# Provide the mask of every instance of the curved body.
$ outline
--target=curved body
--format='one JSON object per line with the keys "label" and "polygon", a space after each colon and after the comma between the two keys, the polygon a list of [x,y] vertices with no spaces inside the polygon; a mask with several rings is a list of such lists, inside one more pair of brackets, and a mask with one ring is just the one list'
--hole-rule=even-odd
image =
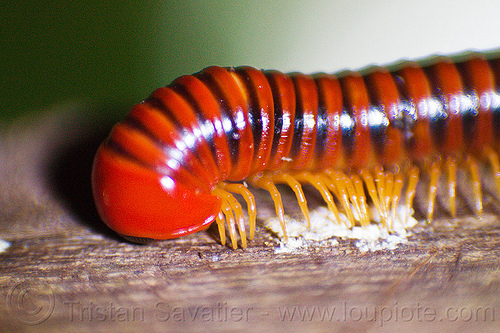
{"label": "curved body", "polygon": [[173,238],[206,228],[221,212],[221,197],[212,193],[217,184],[244,180],[253,175],[277,170],[290,174],[301,171],[315,172],[322,169],[361,170],[377,166],[392,168],[408,163],[421,164],[431,159],[469,154],[483,160],[491,148],[497,150],[500,136],[500,59],[486,59],[481,55],[475,54],[457,63],[445,57],[436,58],[431,64],[422,67],[418,63],[407,62],[390,71],[382,67],[371,68],[368,73],[345,72],[336,76],[322,73],[311,75],[297,73],[285,74],[275,71],[262,71],[249,67],[224,68],[209,67],[196,74],[180,77],[167,86],[156,90],[143,102],[134,106],[129,115],[114,127],[110,135],[97,152],[93,172],[93,189],[97,207],[102,218],[112,229],[125,236],[159,239]]}

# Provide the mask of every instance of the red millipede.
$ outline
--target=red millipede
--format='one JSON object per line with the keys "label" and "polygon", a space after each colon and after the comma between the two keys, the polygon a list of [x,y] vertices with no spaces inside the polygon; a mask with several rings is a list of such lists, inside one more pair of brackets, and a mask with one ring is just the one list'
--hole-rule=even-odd
{"label": "red millipede", "polygon": [[407,213],[411,210],[420,173],[428,173],[427,204],[427,219],[432,220],[438,182],[443,171],[447,181],[448,214],[456,216],[456,182],[457,167],[467,171],[473,191],[472,211],[479,216],[482,211],[481,177],[478,171],[479,162],[489,167],[500,193],[500,169],[498,157],[500,132],[500,58],[473,52],[461,58],[436,57],[426,63],[402,62],[390,68],[372,67],[362,72],[343,72],[337,75],[320,73],[309,75],[298,73],[285,74],[272,70],[259,70],[249,67],[224,68],[213,66],[192,75],[181,76],[167,86],[155,90],[147,99],[133,107],[129,115],[116,125],[97,151],[92,172],[93,193],[100,216],[108,226],[126,238],[139,242],[151,239],[166,239],[180,237],[206,228],[215,220],[219,228],[221,243],[226,243],[226,224],[233,249],[237,247],[238,232],[242,247],[247,247],[247,234],[243,209],[234,194],[241,195],[248,207],[249,239],[254,238],[257,211],[253,195],[247,188],[246,184],[269,191],[275,205],[277,215],[286,237],[283,203],[276,183],[287,184],[294,192],[305,219],[309,224],[309,212],[302,185],[312,185],[319,192],[340,224],[339,209],[344,212],[352,223],[365,226],[373,220],[366,207],[368,200],[372,203],[389,229],[398,204],[403,197]]}

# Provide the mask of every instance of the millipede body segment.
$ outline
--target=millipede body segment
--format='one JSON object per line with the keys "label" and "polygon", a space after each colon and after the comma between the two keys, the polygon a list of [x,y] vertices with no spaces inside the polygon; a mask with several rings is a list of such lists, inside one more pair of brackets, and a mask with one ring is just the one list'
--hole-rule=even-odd
{"label": "millipede body segment", "polygon": [[[195,74],[180,77],[167,86],[157,89],[144,101],[134,106],[128,116],[115,126],[96,154],[92,176],[94,196],[99,213],[105,223],[118,233],[134,240],[174,238],[201,230],[216,220],[222,244],[226,243],[226,226],[232,246],[236,249],[238,237],[243,248],[254,237],[257,211],[254,198],[246,184],[269,191],[285,234],[284,207],[276,184],[283,183],[293,190],[305,219],[309,224],[309,212],[302,186],[308,184],[318,191],[340,224],[340,214],[346,215],[350,226],[374,223],[368,205],[373,205],[387,228],[391,228],[397,205],[402,203],[410,213],[420,175],[427,174],[427,218],[432,219],[439,178],[445,176],[449,201],[446,208],[452,217],[456,214],[456,174],[459,167],[467,172],[474,195],[471,211],[480,216],[482,209],[481,180],[478,170],[478,162],[490,167],[500,191],[500,170],[498,156],[500,133],[500,58],[471,54],[458,61],[445,57],[434,58],[430,63],[404,62],[391,68],[373,67],[363,73],[345,72],[336,75],[320,73],[309,75],[241,67],[231,68],[209,67]],[[246,226],[244,210],[235,195],[241,196],[247,207],[249,222]]]}

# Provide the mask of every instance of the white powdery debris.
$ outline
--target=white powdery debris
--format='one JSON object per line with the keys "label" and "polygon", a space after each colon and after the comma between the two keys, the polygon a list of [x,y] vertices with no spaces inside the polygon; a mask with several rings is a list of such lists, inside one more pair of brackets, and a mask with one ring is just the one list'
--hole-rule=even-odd
{"label": "white powdery debris", "polygon": [[0,239],[0,252],[4,252],[5,251],[9,248],[11,244],[8,242],[4,240]]}
{"label": "white powdery debris", "polygon": [[282,253],[291,253],[298,249],[299,249],[305,246],[304,242],[302,238],[289,238],[287,243],[280,242],[278,247],[277,249],[276,247],[274,252],[277,254]]}
{"label": "white powdery debris", "polygon": [[[310,217],[311,225],[308,229],[306,222],[302,220],[298,220],[285,216],[285,221],[288,238],[287,242],[284,241],[284,234],[278,218],[272,218],[265,222],[265,226],[279,236],[281,240],[278,248],[275,249],[275,253],[289,253],[312,244],[321,244],[325,241],[334,237],[341,238],[355,239],[354,244],[361,252],[395,249],[400,244],[405,243],[410,235],[409,229],[418,223],[410,214],[406,220],[406,208],[401,206],[397,209],[391,232],[380,222],[380,217],[374,209],[370,213],[374,221],[369,225],[365,227],[351,226],[345,215],[340,214],[341,224],[337,223],[333,214],[326,207],[320,207],[310,212]],[[328,242],[328,244],[333,246],[339,243],[335,240]]]}

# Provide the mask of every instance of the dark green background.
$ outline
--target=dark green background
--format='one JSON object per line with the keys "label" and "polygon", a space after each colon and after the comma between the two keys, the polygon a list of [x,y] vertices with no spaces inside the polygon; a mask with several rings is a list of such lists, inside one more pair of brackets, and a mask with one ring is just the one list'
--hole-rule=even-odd
{"label": "dark green background", "polygon": [[16,2],[3,2],[1,12],[1,40],[0,77],[2,97],[1,119],[8,119],[29,110],[38,111],[55,103],[71,100],[91,100],[128,104],[142,99],[156,87],[167,83],[180,74],[196,71],[210,63],[224,63],[228,61],[223,38],[219,39],[217,35],[217,27],[210,24],[210,20],[199,15],[193,1],[166,2],[76,1],[33,1],[28,3]]}

